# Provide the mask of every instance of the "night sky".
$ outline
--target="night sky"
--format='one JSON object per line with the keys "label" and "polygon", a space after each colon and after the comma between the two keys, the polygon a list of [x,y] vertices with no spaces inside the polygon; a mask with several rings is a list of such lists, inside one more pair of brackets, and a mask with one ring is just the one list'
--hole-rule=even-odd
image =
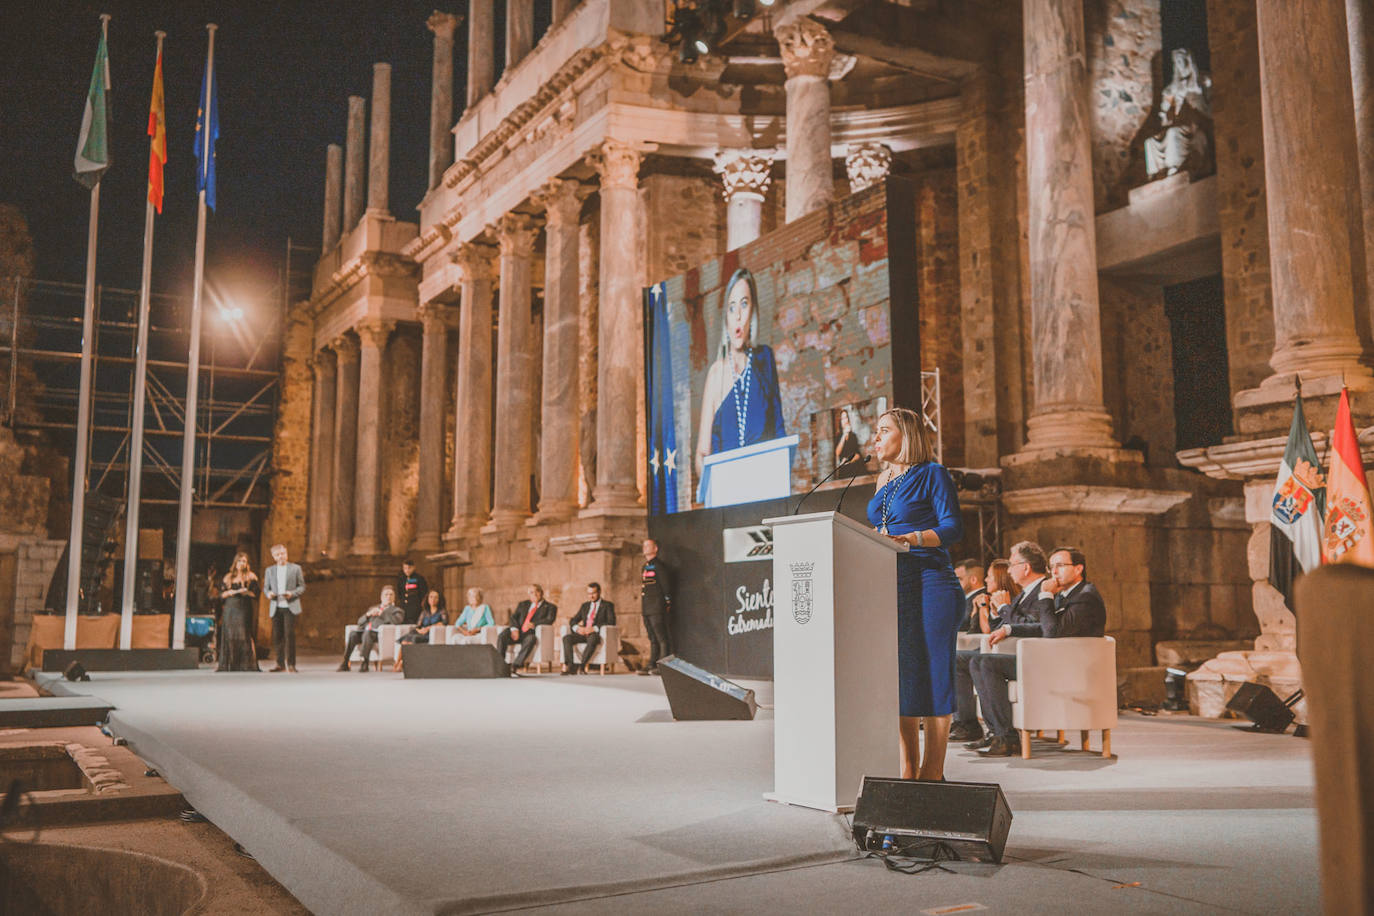
{"label": "night sky", "polygon": [[[436,0],[391,0],[387,2],[194,2],[22,3],[10,0],[0,16],[0,201],[16,204],[30,221],[39,279],[84,282],[89,195],[72,177],[74,152],[99,35],[99,13],[110,12],[109,45],[112,84],[114,164],[102,181],[97,282],[133,290],[139,286],[148,153],[146,127],[155,57],[154,30],[165,30],[164,61],[168,152],[164,212],[156,221],[153,291],[189,296],[194,256],[196,201],[192,148],[197,95],[204,67],[208,22],[216,23],[215,57],[221,115],[218,154],[218,210],[209,215],[207,234],[207,281],[244,301],[271,300],[284,264],[287,237],[317,250],[320,244],[326,143],[344,143],[348,94],[370,96],[373,62],[392,63],[392,136],[390,210],[401,220],[418,221],[415,208],[426,190],[432,35],[424,25]],[[465,41],[462,25],[455,40],[455,98],[461,106]],[[440,8],[462,15],[465,5],[440,3]]]}

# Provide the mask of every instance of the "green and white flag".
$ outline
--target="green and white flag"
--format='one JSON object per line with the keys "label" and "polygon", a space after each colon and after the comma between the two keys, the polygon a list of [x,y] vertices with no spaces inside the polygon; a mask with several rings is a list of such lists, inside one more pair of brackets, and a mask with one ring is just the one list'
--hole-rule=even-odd
{"label": "green and white flag", "polygon": [[111,159],[108,140],[110,115],[109,108],[110,77],[105,33],[103,27],[84,111],[75,159],[75,179],[88,189],[94,188],[111,165]]}

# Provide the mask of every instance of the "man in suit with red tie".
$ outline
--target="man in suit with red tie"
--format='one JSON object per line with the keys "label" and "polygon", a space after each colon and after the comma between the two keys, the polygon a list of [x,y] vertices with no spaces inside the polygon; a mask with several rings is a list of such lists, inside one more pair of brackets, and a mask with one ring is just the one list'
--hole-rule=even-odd
{"label": "man in suit with red tie", "polygon": [[509,617],[509,627],[498,636],[497,649],[503,659],[511,644],[519,643],[520,648],[510,669],[511,676],[517,676],[517,670],[525,665],[537,642],[536,627],[543,625],[550,625],[554,623],[557,613],[557,606],[544,600],[544,591],[540,585],[532,584],[527,591],[528,599],[519,603]]}
{"label": "man in suit with red tie", "polygon": [[[614,603],[601,599],[601,588],[599,583],[593,582],[587,586],[587,598],[569,624],[569,632],[563,636],[563,653],[564,665],[561,673],[565,675],[577,674],[585,668],[587,660],[595,654],[601,641],[600,627],[614,625],[616,621]],[[585,644],[582,663],[576,662],[575,649],[576,644]]]}

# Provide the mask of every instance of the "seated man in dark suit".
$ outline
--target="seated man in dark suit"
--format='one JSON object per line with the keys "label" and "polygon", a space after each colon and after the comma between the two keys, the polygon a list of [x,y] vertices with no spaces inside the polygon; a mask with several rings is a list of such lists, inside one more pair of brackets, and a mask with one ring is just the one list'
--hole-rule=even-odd
{"label": "seated man in dark suit", "polygon": [[499,653],[503,659],[509,647],[517,642],[520,648],[510,669],[511,676],[517,676],[517,670],[525,665],[537,642],[536,628],[541,625],[553,624],[557,614],[557,606],[544,600],[544,591],[540,585],[534,584],[527,589],[528,600],[520,602],[510,616],[508,628],[502,631],[498,638],[497,647]]}
{"label": "seated man in dark suit", "polygon": [[[1037,603],[1041,584],[1048,574],[1046,557],[1040,545],[1032,541],[1022,541],[1012,546],[1005,571],[1020,590],[1014,597],[1007,591],[999,590],[982,598],[988,605],[988,633],[1007,623],[1024,623],[1038,621]],[[971,667],[973,660],[981,654],[978,649],[956,651],[956,712],[950,735],[951,740],[966,741],[968,749],[979,749],[991,743],[991,736],[985,736],[978,721]],[[981,612],[972,612],[966,632],[978,634],[983,633]],[[977,594],[969,598],[975,606],[981,603]],[[994,561],[994,568],[1004,561]]]}
{"label": "seated man in dark suit", "polygon": [[344,652],[343,659],[337,670],[348,671],[350,656],[355,648],[359,649],[362,662],[360,670],[364,672],[369,671],[369,656],[379,637],[380,626],[391,624],[400,624],[403,620],[403,611],[396,603],[396,593],[394,587],[388,585],[383,588],[380,595],[380,603],[367,610],[357,621],[357,628],[349,636]]}
{"label": "seated man in dark suit", "polygon": [[[569,632],[562,637],[564,665],[561,674],[577,674],[586,666],[586,661],[595,654],[602,638],[599,627],[616,624],[614,602],[601,600],[601,589],[599,583],[593,582],[587,586],[587,601],[583,603],[569,623]],[[584,642],[583,663],[578,663],[574,654],[575,646]]]}
{"label": "seated man in dark suit", "polygon": [[[1085,579],[1085,557],[1076,547],[1058,547],[1050,554],[1049,576],[1041,585],[1036,606],[1038,621],[1034,623],[1004,623],[990,634],[989,643],[995,645],[1009,636],[1054,638],[1104,636],[1106,615],[1104,603],[1096,588]],[[981,654],[970,662],[971,673],[993,738],[988,747],[978,753],[987,756],[1011,756],[1019,752],[1012,716],[1008,685],[1016,676],[1016,656],[1001,654]]]}

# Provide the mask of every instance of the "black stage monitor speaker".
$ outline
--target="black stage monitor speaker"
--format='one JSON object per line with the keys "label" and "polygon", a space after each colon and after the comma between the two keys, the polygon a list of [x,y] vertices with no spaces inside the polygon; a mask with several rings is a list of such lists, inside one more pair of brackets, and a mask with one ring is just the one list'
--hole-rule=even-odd
{"label": "black stage monitor speaker", "polygon": [[998,784],[934,782],[887,778],[865,777],[852,819],[854,839],[859,848],[866,851],[880,851],[885,837],[893,837],[892,848],[899,853],[935,858],[939,846],[961,859],[1001,862],[1013,815]]}
{"label": "black stage monitor speaker", "polygon": [[1282,733],[1295,717],[1292,711],[1270,688],[1251,682],[1245,682],[1227,703],[1228,709],[1239,713],[1251,721],[1259,731]]}
{"label": "black stage monitor speaker", "polygon": [[404,678],[492,678],[509,676],[507,665],[495,647],[488,645],[448,645],[408,644],[402,647]]}
{"label": "black stage monitor speaker", "polygon": [[658,668],[673,718],[677,720],[752,720],[757,707],[754,692],[708,672],[675,656],[659,659]]}

